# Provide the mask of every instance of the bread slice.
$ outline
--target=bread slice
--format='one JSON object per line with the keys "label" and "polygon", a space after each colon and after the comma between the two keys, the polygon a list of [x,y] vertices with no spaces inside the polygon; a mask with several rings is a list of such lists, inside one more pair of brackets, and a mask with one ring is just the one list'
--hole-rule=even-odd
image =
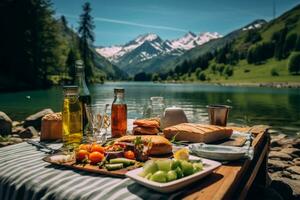
{"label": "bread slice", "polygon": [[138,127],[134,127],[132,131],[133,134],[136,135],[157,135],[159,132],[160,131],[156,128],[147,127],[143,127],[137,126]]}
{"label": "bread slice", "polygon": [[193,142],[197,142],[210,143],[219,140],[229,138],[231,135],[233,130],[229,128],[219,126],[211,125],[200,124],[188,123],[184,123],[165,128],[163,132],[165,137],[169,139],[173,138],[174,135],[176,140],[177,140]]}
{"label": "bread slice", "polygon": [[150,135],[135,136],[131,135],[127,135],[117,139],[116,141],[119,142],[128,142],[130,143],[134,141],[136,137],[141,137],[142,141],[143,141],[144,145],[147,145],[150,140],[152,143],[152,147],[149,152],[150,155],[160,155],[165,154],[172,153],[172,145],[169,140],[164,137],[155,135],[154,136]]}
{"label": "bread slice", "polygon": [[160,123],[159,119],[155,118],[151,118],[149,119],[138,119],[133,122],[133,125],[144,127],[154,128],[158,128],[160,127]]}

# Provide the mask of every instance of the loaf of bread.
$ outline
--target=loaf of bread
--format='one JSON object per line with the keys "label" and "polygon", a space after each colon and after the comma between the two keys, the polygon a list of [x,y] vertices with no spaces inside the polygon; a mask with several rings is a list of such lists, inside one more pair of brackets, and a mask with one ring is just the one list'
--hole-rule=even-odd
{"label": "loaf of bread", "polygon": [[209,143],[223,139],[228,138],[231,136],[233,130],[229,128],[219,126],[211,125],[198,124],[188,123],[183,123],[177,125],[166,128],[165,128],[163,132],[165,137],[170,139],[174,137],[175,135],[175,139],[180,141],[199,142]]}
{"label": "loaf of bread", "polygon": [[62,137],[62,114],[60,113],[52,113],[54,114],[49,114],[45,115],[42,119],[41,128],[41,133],[40,140],[54,140],[61,139]]}
{"label": "loaf of bread", "polygon": [[172,145],[169,140],[164,137],[155,135],[148,135],[138,136],[128,135],[117,139],[116,141],[119,142],[125,142],[132,143],[135,139],[137,137],[141,137],[142,141],[143,141],[144,145],[147,145],[150,140],[152,142],[152,146],[149,152],[150,155],[158,155],[167,154],[172,152]]}

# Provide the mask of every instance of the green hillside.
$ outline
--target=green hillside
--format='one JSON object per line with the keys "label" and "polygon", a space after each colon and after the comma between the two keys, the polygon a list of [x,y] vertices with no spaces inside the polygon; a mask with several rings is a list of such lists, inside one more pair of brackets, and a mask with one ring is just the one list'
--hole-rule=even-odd
{"label": "green hillside", "polygon": [[146,75],[147,78],[156,80],[196,81],[225,82],[243,82],[247,83],[258,82],[300,82],[300,78],[298,74],[300,73],[300,64],[296,64],[296,70],[292,71],[288,67],[292,57],[295,62],[299,61],[300,54],[296,52],[300,52],[300,4],[277,18],[259,27],[245,30],[239,29],[220,39],[214,40],[187,52],[181,57],[169,62],[165,67],[169,69],[173,66],[173,69],[167,72],[154,75]]}

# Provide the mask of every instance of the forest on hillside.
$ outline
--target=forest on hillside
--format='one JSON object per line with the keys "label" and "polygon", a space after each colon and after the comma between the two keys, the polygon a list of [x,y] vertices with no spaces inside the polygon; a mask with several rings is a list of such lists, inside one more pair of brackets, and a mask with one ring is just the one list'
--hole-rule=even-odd
{"label": "forest on hillside", "polygon": [[80,59],[84,60],[87,82],[102,82],[107,78],[104,72],[95,67],[94,54],[91,48],[94,39],[93,28],[94,30],[93,17],[90,15],[91,9],[90,3],[85,3],[82,7],[82,13],[79,17],[78,27],[73,29],[69,27],[66,18],[63,16],[56,18],[54,16],[54,11],[50,0],[24,0],[20,1],[14,0],[5,0],[0,3],[1,32],[0,67],[0,90],[19,90],[30,89],[47,88],[54,84],[65,83],[72,83],[75,73],[75,60]]}
{"label": "forest on hillside", "polygon": [[[185,59],[181,62],[177,63],[172,69],[166,72],[156,73],[148,73],[142,72],[135,75],[133,80],[140,81],[210,81],[214,81],[217,77],[221,79],[229,79],[233,76],[235,71],[242,65],[250,66],[244,70],[244,73],[248,74],[251,70],[251,67],[256,66],[264,67],[267,65],[275,65],[281,61],[286,61],[284,66],[290,75],[296,77],[300,72],[300,4],[294,8],[281,16],[265,24],[260,28],[241,31],[238,37],[229,42],[225,42],[222,47],[215,49],[211,49],[202,55],[198,56],[194,59]],[[280,76],[279,72],[276,67],[272,67],[269,74],[266,76]],[[192,55],[192,51],[186,53]]]}

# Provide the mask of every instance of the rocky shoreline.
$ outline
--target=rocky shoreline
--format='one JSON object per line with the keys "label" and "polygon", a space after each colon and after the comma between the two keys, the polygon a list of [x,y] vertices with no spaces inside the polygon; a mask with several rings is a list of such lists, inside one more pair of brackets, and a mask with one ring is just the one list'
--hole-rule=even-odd
{"label": "rocky shoreline", "polygon": [[[275,193],[276,199],[300,199],[300,138],[291,138],[284,134],[271,131],[269,131],[271,138],[270,149],[268,163],[268,174],[270,179],[268,187],[263,189],[266,193]],[[0,147],[4,147],[10,145],[18,143],[34,138],[38,138],[40,134],[41,124],[42,118],[47,114],[55,113],[50,109],[44,109],[44,110],[29,116],[22,122],[12,121],[5,113],[0,111]]]}
{"label": "rocky shoreline", "polygon": [[42,119],[45,115],[54,113],[51,109],[47,108],[49,109],[45,109],[27,117],[24,121],[18,122],[20,121],[14,121],[8,116],[3,112],[0,111],[0,147],[4,147],[10,145],[20,143],[29,139],[36,138],[38,138],[40,134],[41,124]]}
{"label": "rocky shoreline", "polygon": [[270,152],[269,151],[268,168],[269,176],[271,180],[270,187],[274,189],[283,199],[300,199],[300,138],[291,138],[283,134],[277,134],[275,135],[271,135]]}

